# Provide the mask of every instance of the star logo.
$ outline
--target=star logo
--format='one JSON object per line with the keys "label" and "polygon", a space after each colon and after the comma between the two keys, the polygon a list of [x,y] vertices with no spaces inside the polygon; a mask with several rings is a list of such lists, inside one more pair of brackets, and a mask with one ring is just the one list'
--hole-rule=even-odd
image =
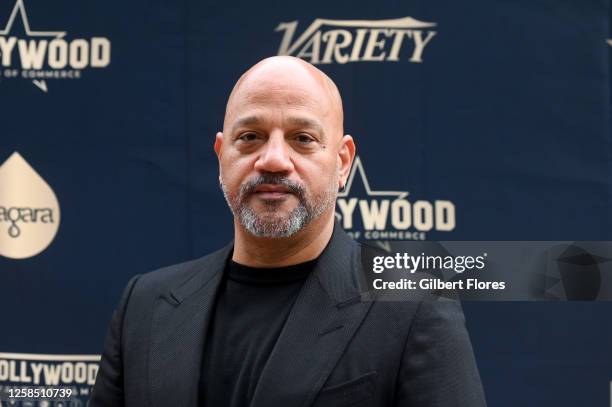
{"label": "star logo", "polygon": [[343,198],[349,196],[353,183],[356,173],[359,172],[360,177],[365,189],[368,196],[387,196],[396,197],[396,199],[400,199],[406,197],[409,193],[405,191],[375,191],[371,189],[370,185],[365,172],[363,165],[359,156],[356,156],[355,160],[348,178],[345,189],[344,191],[338,193],[338,198]]}
{"label": "star logo", "polygon": [[[359,173],[359,176],[368,197],[380,196],[381,197],[393,197],[396,199],[400,199],[406,197],[409,193],[406,191],[392,191],[372,190],[369,183],[363,164],[359,156],[356,157],[348,177],[347,182],[343,191],[338,193],[337,198],[343,198],[348,197],[352,189],[356,174]],[[391,249],[389,242],[377,241],[374,243],[390,253]],[[342,215],[336,211],[335,215],[337,220],[341,222]]]}
{"label": "star logo", "polygon": [[[10,32],[18,14],[20,15],[26,34],[31,37],[49,37],[62,38],[66,35],[66,31],[37,31],[31,30],[27,14],[23,0],[17,0],[6,24],[3,30],[0,30],[0,36],[7,36]],[[45,80],[32,80],[32,83],[44,92],[48,91],[47,85]]]}
{"label": "star logo", "polygon": [[6,35],[10,32],[18,13],[20,14],[27,36],[40,37],[52,37],[61,38],[66,35],[66,31],[35,31],[30,29],[29,21],[27,15],[25,7],[23,0],[17,0],[6,25],[4,29],[0,31],[0,35]]}
{"label": "star logo", "polygon": [[45,31],[32,29],[24,0],[16,0],[4,27],[0,26],[0,58],[1,66],[5,69],[0,70],[0,78],[19,78],[28,80],[44,92],[48,91],[47,81],[51,78],[56,79],[80,79],[82,71],[89,68],[105,68],[110,64],[111,54],[111,43],[108,38],[96,36],[89,38],[66,39],[67,31]]}
{"label": "star logo", "polygon": [[446,232],[452,231],[456,226],[455,206],[453,202],[446,200],[408,200],[409,192],[405,190],[376,190],[371,187],[361,158],[357,156],[349,173],[345,189],[337,194],[335,215],[337,220],[347,232],[355,239],[363,239],[375,242],[387,250],[389,245],[382,241],[397,240],[425,240],[428,231]]}

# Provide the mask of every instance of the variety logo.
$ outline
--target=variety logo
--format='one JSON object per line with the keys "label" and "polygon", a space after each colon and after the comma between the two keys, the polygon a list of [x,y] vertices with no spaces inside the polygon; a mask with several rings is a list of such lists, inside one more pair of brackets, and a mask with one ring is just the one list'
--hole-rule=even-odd
{"label": "variety logo", "polygon": [[[354,239],[377,240],[426,240],[426,232],[433,231],[448,232],[454,230],[456,225],[455,206],[452,202],[445,200],[428,201],[424,200],[409,201],[406,197],[410,194],[405,191],[380,191],[372,190],[366,175],[361,159],[357,156],[348,178],[345,190],[338,194],[336,216],[343,227]],[[354,181],[357,174],[363,185],[363,194],[357,195]]]}
{"label": "variety logo", "polygon": [[286,22],[279,24],[275,31],[285,31],[277,55],[292,55],[308,61],[313,64],[322,64],[373,61],[389,61],[396,62],[406,57],[411,63],[419,63],[423,61],[423,53],[437,32],[432,30],[436,23],[420,21],[410,17],[382,20],[342,20],[316,19],[299,37],[294,38],[299,21]]}
{"label": "variety logo", "polygon": [[[36,31],[31,29],[23,0],[17,0],[5,26],[0,32],[0,57],[1,77],[7,79],[19,78],[32,81],[36,86],[44,92],[48,92],[47,79],[81,79],[83,70],[90,68],[105,68],[110,64],[111,56],[111,44],[107,37],[99,37],[67,39],[66,31]],[[25,31],[25,37],[20,37],[13,35],[13,27],[19,15]]]}
{"label": "variety logo", "polygon": [[54,239],[60,224],[60,213],[59,204],[55,194],[49,185],[45,181],[23,158],[19,153],[15,152],[0,167],[0,256],[16,259],[22,259],[34,256],[45,250]]}

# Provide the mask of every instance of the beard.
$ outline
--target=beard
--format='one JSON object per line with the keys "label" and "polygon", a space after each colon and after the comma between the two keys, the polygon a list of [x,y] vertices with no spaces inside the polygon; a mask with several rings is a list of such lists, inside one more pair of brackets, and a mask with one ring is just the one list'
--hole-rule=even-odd
{"label": "beard", "polygon": [[[339,175],[337,170],[325,191],[318,195],[311,197],[306,189],[302,184],[288,179],[278,174],[272,173],[264,173],[242,184],[236,195],[230,195],[222,177],[219,178],[221,189],[233,215],[248,232],[257,237],[276,238],[291,237],[335,205]],[[264,210],[256,211],[249,203],[249,199],[255,192],[256,187],[263,184],[281,185],[289,190],[287,191],[298,199],[298,205],[287,214],[280,210],[285,200],[263,200]]]}

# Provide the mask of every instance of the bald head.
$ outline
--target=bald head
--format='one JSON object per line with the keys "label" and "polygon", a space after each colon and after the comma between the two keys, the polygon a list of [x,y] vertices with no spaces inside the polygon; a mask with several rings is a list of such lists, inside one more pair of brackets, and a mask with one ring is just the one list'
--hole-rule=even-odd
{"label": "bald head", "polygon": [[321,70],[299,58],[288,56],[274,56],[260,61],[245,72],[239,79],[233,88],[227,101],[224,123],[224,131],[228,130],[227,125],[234,118],[237,111],[246,103],[258,103],[269,99],[278,98],[279,103],[308,103],[309,99],[317,102],[324,120],[329,120],[336,136],[341,138],[343,134],[343,109],[341,96],[335,83]]}

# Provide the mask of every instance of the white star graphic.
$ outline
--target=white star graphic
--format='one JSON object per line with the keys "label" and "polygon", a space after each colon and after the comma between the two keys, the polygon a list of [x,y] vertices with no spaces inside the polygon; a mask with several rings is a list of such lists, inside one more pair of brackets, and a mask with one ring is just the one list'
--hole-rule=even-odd
{"label": "white star graphic", "polygon": [[[358,171],[368,196],[393,196],[399,199],[406,197],[410,192],[404,191],[375,191],[371,189],[363,165],[359,156],[356,156],[355,160],[351,169],[344,191],[338,193],[337,198],[343,198],[348,196],[352,186],[356,172]],[[375,243],[388,252],[391,252],[390,243],[377,240]],[[342,216],[341,215],[336,212],[335,215],[339,222]]]}
{"label": "white star graphic", "polygon": [[[4,29],[0,31],[0,35],[4,36],[9,34],[14,23],[18,13],[20,13],[23,25],[28,36],[35,37],[51,37],[62,38],[66,35],[66,31],[34,31],[30,29],[29,21],[23,0],[17,0],[14,6],[6,25]],[[32,83],[44,92],[47,92],[46,80],[33,80]]]}
{"label": "white star graphic", "polygon": [[348,197],[356,172],[359,171],[360,176],[366,190],[368,196],[395,196],[399,198],[397,199],[403,198],[410,193],[406,191],[373,191],[370,187],[364,168],[359,156],[356,156],[355,160],[348,178],[345,189],[344,191],[338,193],[338,198]]}
{"label": "white star graphic", "polygon": [[21,14],[22,21],[28,36],[46,36],[60,38],[64,37],[67,33],[64,31],[34,31],[30,29],[29,21],[27,15],[23,0],[17,0],[6,25],[4,30],[0,31],[0,35],[7,35],[10,31],[19,11]]}

